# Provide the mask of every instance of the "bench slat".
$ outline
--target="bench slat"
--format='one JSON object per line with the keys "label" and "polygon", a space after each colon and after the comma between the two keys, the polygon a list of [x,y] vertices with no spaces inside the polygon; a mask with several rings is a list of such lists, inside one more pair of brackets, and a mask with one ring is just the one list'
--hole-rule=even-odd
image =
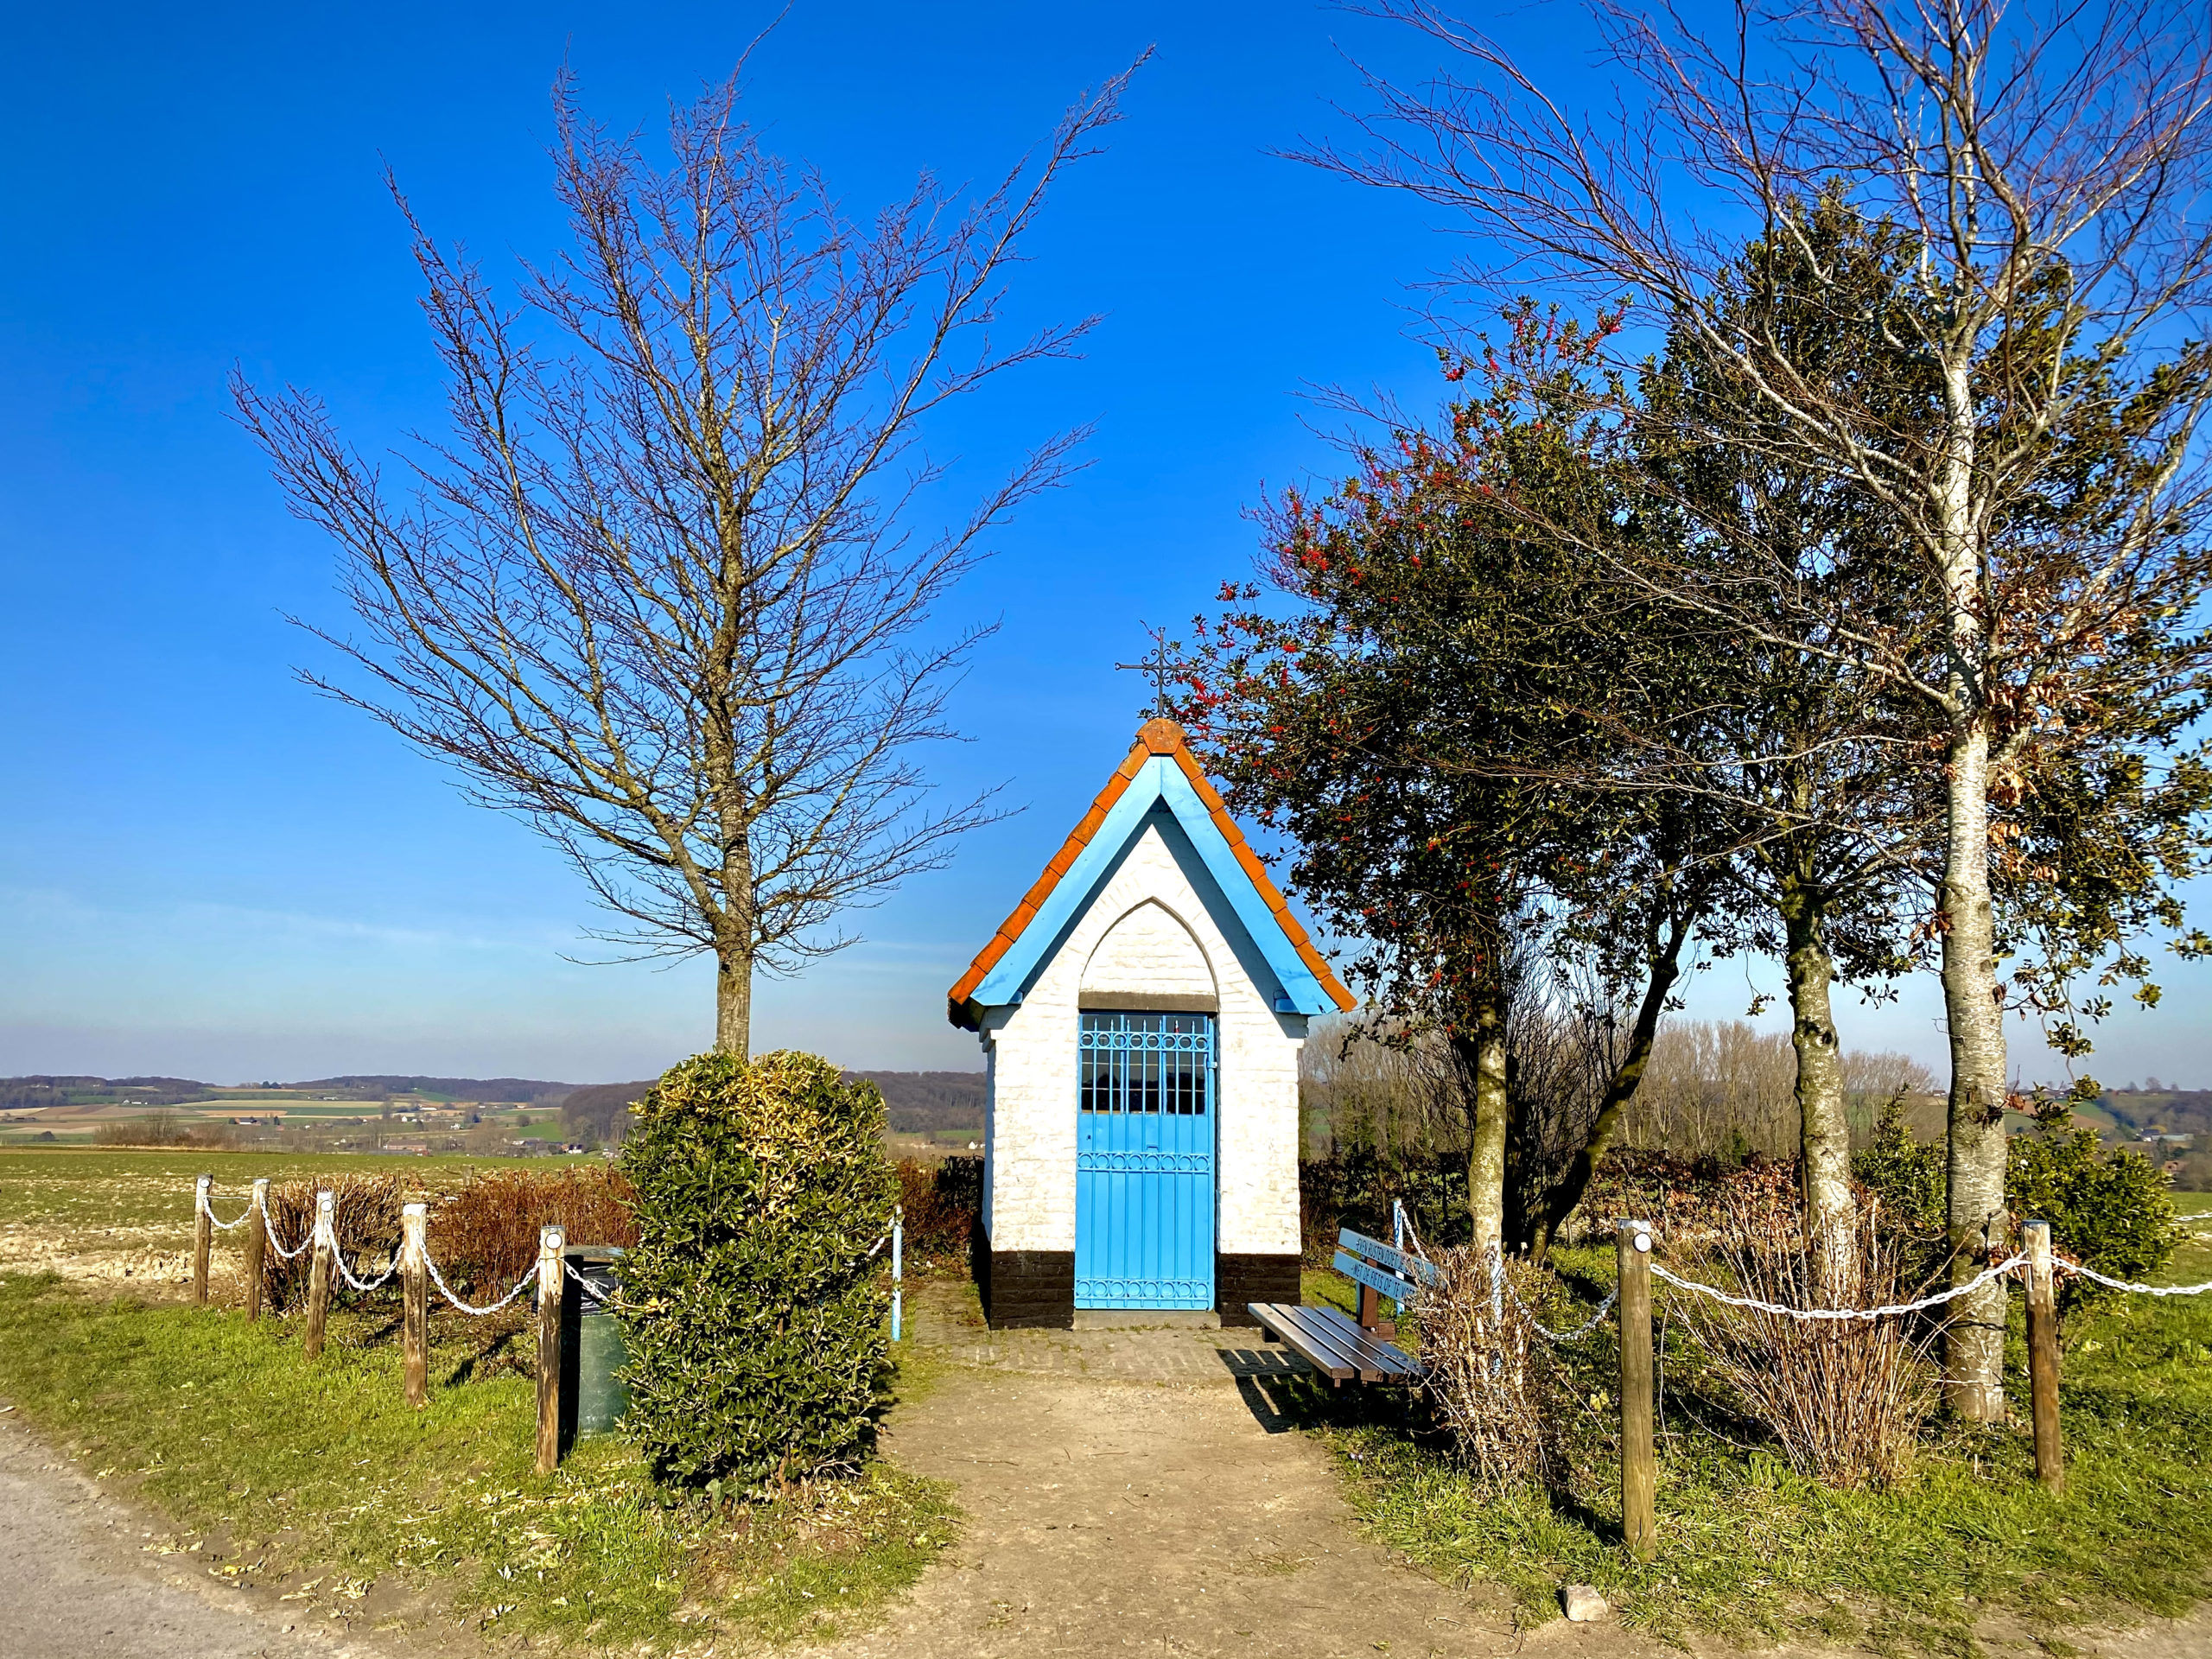
{"label": "bench slat", "polygon": [[1378,1382],[1389,1371],[1370,1354],[1363,1352],[1363,1344],[1342,1329],[1340,1313],[1333,1320],[1325,1316],[1336,1311],[1300,1306],[1294,1310],[1284,1310],[1298,1325],[1308,1341],[1338,1356],[1339,1363],[1350,1365],[1363,1382]]}
{"label": "bench slat", "polygon": [[1421,1372],[1419,1362],[1390,1342],[1384,1341],[1364,1330],[1352,1318],[1332,1307],[1306,1309],[1306,1313],[1326,1325],[1332,1338],[1364,1365],[1385,1373],[1401,1376],[1416,1376]]}
{"label": "bench slat", "polygon": [[1424,1372],[1419,1361],[1395,1345],[1375,1337],[1336,1307],[1249,1303],[1247,1311],[1319,1371],[1337,1382],[1356,1379],[1363,1382],[1417,1380]]}
{"label": "bench slat", "polygon": [[1301,1326],[1283,1316],[1296,1310],[1288,1305],[1252,1304],[1248,1304],[1248,1312],[1319,1372],[1338,1382],[1356,1377],[1358,1368],[1347,1363],[1341,1356],[1310,1338]]}

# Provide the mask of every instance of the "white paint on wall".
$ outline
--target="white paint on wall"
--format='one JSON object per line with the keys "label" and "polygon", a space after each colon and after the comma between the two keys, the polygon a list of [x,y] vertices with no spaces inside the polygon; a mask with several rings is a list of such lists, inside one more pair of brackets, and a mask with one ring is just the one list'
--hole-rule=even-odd
{"label": "white paint on wall", "polygon": [[1204,949],[1181,918],[1155,899],[1146,899],[1117,918],[1090,955],[1080,981],[1082,993],[1093,996],[1134,994],[1138,995],[1188,997],[1199,1003],[1217,996],[1216,981]]}
{"label": "white paint on wall", "polygon": [[1226,1253],[1289,1254],[1298,1250],[1298,1058],[1306,1035],[1304,1016],[1274,1012],[1279,987],[1170,812],[1154,810],[1013,1007],[988,1010],[981,1035],[988,1054],[985,1224],[994,1250],[1073,1250],[1075,1240],[1075,1168],[1079,1002],[1122,993],[1135,995],[1212,995],[1217,998],[1217,1248]]}

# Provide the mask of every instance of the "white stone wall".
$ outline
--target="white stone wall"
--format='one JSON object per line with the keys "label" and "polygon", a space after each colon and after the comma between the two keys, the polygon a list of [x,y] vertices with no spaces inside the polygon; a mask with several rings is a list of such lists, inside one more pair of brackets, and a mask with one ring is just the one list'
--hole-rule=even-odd
{"label": "white stone wall", "polygon": [[1224,927],[1242,932],[1235,917],[1211,915],[1168,842],[1179,842],[1194,871],[1203,869],[1178,826],[1155,813],[1122,862],[1030,986],[1020,1006],[990,1011],[982,1036],[988,1050],[986,1225],[995,1250],[1071,1250],[1074,1248],[1078,1004],[1083,994],[1212,995],[1218,999],[1217,1236],[1222,1252],[1286,1254],[1300,1249],[1297,1188],[1298,1065],[1306,1020],[1273,1012],[1273,984],[1255,985]]}
{"label": "white stone wall", "polygon": [[1156,899],[1146,899],[1119,917],[1090,953],[1081,976],[1081,991],[1096,995],[1133,993],[1153,996],[1190,997],[1193,1007],[1214,1002],[1218,992],[1207,957],[1184,922]]}

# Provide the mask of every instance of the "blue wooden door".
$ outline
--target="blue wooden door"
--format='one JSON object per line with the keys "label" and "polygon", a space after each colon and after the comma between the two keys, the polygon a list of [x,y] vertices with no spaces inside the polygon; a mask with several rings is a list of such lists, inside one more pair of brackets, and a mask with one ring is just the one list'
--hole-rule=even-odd
{"label": "blue wooden door", "polygon": [[1084,1013],[1080,1015],[1075,1306],[1093,1308],[1211,1309],[1214,1304],[1215,1032],[1213,1017],[1205,1014]]}

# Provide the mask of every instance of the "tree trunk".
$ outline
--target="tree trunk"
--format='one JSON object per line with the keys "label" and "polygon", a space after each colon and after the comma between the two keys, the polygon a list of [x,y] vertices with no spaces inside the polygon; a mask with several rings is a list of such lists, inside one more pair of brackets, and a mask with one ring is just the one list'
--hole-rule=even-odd
{"label": "tree trunk", "polygon": [[[1949,1037],[1951,1079],[1948,1111],[1948,1229],[1955,1284],[1980,1273],[1998,1236],[2005,1208],[2006,1053],[1997,985],[1993,908],[1987,863],[1988,736],[1985,724],[1975,719],[1951,748],[1948,791],[1947,858],[1941,897],[1942,976]],[[1954,1302],[1945,1345],[1945,1395],[1954,1414],[1970,1421],[1999,1421],[2005,1411],[2002,1376],[2006,1295],[1995,1282]]]}
{"label": "tree trunk", "polygon": [[1792,1039],[1796,1065],[1795,1097],[1801,1115],[1801,1185],[1806,1230],[1818,1253],[1823,1276],[1822,1289],[1832,1304],[1857,1288],[1849,1265],[1853,1211],[1849,1179],[1849,1135],[1840,1047],[1832,1013],[1833,960],[1824,941],[1821,898],[1806,883],[1785,878],[1778,899],[1785,931],[1785,963],[1793,1020]]}
{"label": "tree trunk", "polygon": [[1649,1063],[1669,995],[1679,975],[1681,954],[1692,929],[1686,921],[1672,929],[1664,947],[1652,951],[1649,977],[1626,1052],[1611,1080],[1599,1111],[1579,1154],[1541,1205],[1529,1242],[1531,1258],[1543,1262],[1558,1232],[1583,1198],[1603,1159],[1618,1136]]}
{"label": "tree trunk", "polygon": [[1474,1001],[1471,1038],[1454,1038],[1454,1047],[1473,1076],[1474,1110],[1468,1160],[1469,1202],[1473,1228],[1472,1248],[1479,1254],[1502,1244],[1504,1224],[1506,1158],[1510,1124],[1505,996],[1502,986],[1486,985]]}
{"label": "tree trunk", "polygon": [[[1942,528],[1948,655],[1947,684],[1955,725],[1946,754],[1946,862],[1937,908],[1951,1071],[1948,1112],[1948,1231],[1955,1285],[1980,1272],[2004,1205],[2005,1047],[1997,992],[1993,918],[1988,867],[1988,635],[1982,588],[1987,562],[1972,517],[1977,411],[1972,379],[1973,340],[1962,332],[1946,342],[1944,381],[1946,443],[1935,500]],[[1999,1421],[2005,1411],[2002,1382],[2005,1294],[1994,1282],[1952,1303],[1945,1340],[1945,1397],[1953,1413],[1968,1421]]]}
{"label": "tree trunk", "polygon": [[757,918],[748,826],[737,810],[726,805],[723,811],[724,861],[718,878],[721,915],[716,921],[716,1051],[743,1062],[750,1058],[750,1020]]}
{"label": "tree trunk", "polygon": [[715,1051],[743,1060],[749,1058],[752,977],[750,959],[734,950],[717,952]]}

